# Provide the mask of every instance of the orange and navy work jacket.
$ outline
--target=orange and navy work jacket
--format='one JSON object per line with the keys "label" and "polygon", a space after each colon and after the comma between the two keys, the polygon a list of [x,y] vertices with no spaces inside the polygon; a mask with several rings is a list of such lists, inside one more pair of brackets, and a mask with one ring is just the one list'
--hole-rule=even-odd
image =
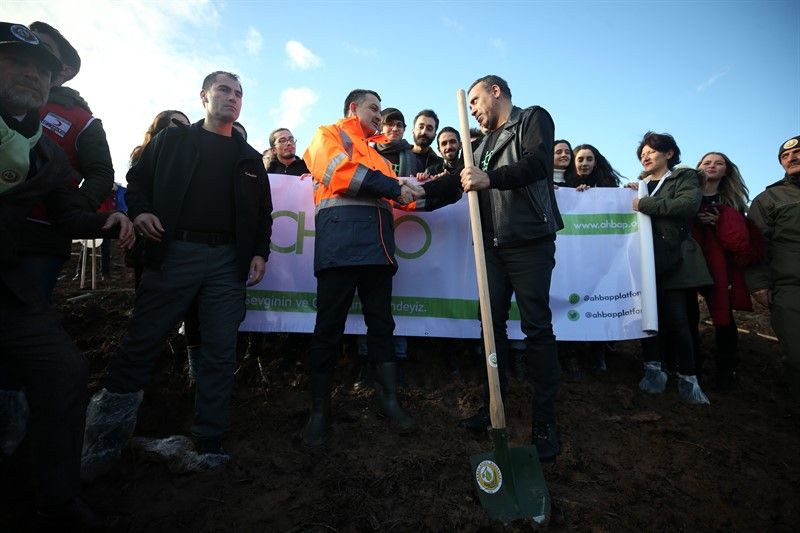
{"label": "orange and navy work jacket", "polygon": [[[304,155],[304,160],[314,179],[314,195],[316,227],[314,273],[330,268],[372,265],[384,265],[397,269],[392,212],[394,198],[400,195],[400,187],[389,161],[382,157],[369,143],[386,141],[384,136],[366,137],[357,117],[348,117],[333,124],[319,127]],[[404,209],[414,209],[414,205],[410,204]]]}

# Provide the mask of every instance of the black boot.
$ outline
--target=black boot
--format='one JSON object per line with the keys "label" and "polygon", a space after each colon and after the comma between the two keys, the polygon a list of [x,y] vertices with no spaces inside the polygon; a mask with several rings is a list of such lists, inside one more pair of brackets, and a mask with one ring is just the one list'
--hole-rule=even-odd
{"label": "black boot", "polygon": [[400,407],[397,397],[397,366],[395,361],[375,363],[375,371],[376,385],[378,385],[378,395],[380,412],[383,416],[387,417],[392,425],[404,430],[412,429],[416,425],[414,420]]}
{"label": "black boot", "polygon": [[532,443],[537,449],[540,462],[548,462],[554,460],[561,450],[561,446],[560,439],[557,427],[555,423],[534,422],[532,429]]}
{"label": "black boot", "polygon": [[331,375],[327,373],[313,373],[310,378],[311,408],[309,417],[303,433],[303,445],[308,448],[318,448],[323,446],[326,432],[330,422],[330,406],[331,400],[330,391]]}
{"label": "black boot", "polygon": [[461,419],[458,424],[461,427],[469,431],[479,433],[485,433],[491,424],[490,416],[486,407],[482,406],[475,414],[467,418]]}

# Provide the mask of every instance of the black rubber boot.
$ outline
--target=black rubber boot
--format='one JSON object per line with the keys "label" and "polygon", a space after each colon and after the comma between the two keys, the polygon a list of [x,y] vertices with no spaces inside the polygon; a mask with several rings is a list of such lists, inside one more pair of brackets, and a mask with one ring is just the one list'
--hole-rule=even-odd
{"label": "black rubber boot", "polygon": [[331,375],[326,373],[315,373],[310,376],[311,408],[309,418],[303,432],[303,445],[308,448],[319,448],[323,446],[327,429],[330,424],[330,406],[331,400],[330,391]]}
{"label": "black rubber boot", "polygon": [[375,363],[375,376],[379,402],[379,406],[381,415],[387,417],[392,425],[402,430],[408,430],[414,428],[416,424],[414,420],[400,407],[397,397],[397,366],[394,361],[391,362]]}

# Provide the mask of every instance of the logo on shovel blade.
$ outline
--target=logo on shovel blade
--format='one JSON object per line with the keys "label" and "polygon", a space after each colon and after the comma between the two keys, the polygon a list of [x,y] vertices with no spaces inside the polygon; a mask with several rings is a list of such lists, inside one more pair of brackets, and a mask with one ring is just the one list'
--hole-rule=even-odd
{"label": "logo on shovel blade", "polygon": [[487,493],[492,494],[496,493],[502,487],[502,474],[497,464],[489,460],[485,460],[480,463],[476,470],[476,481],[480,489]]}

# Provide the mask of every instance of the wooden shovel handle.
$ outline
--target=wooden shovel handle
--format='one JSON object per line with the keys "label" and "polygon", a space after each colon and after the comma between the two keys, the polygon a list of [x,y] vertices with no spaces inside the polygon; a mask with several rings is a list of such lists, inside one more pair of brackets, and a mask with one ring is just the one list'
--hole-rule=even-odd
{"label": "wooden shovel handle", "polygon": [[[489,411],[492,427],[496,429],[506,428],[503,402],[499,382],[495,341],[494,337],[484,251],[478,196],[476,191],[467,192],[478,287],[481,319],[483,333],[490,398]],[[459,89],[457,95],[462,146],[465,168],[475,167],[471,147],[465,90]]]}

